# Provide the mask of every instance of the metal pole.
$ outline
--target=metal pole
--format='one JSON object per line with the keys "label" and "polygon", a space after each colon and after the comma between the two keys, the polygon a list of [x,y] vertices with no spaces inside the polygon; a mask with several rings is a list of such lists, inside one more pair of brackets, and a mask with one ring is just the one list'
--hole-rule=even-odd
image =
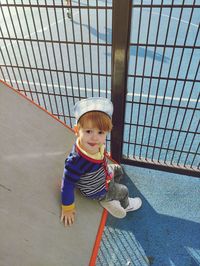
{"label": "metal pole", "polygon": [[113,14],[112,37],[112,76],[111,99],[114,105],[113,124],[114,126],[111,135],[111,152],[112,158],[118,162],[121,162],[122,152],[123,133],[124,127],[125,103],[126,92],[127,76],[127,71],[128,65],[127,61],[128,57],[128,53],[130,34],[131,21],[132,1],[128,0],[114,0],[113,3]]}

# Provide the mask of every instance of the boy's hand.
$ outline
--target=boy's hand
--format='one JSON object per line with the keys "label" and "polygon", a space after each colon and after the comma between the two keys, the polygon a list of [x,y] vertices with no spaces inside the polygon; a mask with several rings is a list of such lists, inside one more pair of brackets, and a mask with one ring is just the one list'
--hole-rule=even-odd
{"label": "boy's hand", "polygon": [[75,219],[75,210],[67,211],[62,210],[61,213],[61,222],[65,223],[64,224],[64,226],[70,225],[68,226],[70,226],[74,223]]}

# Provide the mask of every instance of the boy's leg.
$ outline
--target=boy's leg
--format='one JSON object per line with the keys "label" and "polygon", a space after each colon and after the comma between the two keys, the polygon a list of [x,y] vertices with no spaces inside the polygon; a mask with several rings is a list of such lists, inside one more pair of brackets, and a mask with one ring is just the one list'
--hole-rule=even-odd
{"label": "boy's leg", "polygon": [[[109,185],[109,188],[104,199],[100,201],[101,206],[106,209],[109,213],[115,217],[119,218],[123,218],[127,215],[126,214],[125,206],[122,206],[121,199],[124,200],[124,198],[126,198],[128,191],[128,190],[125,186],[118,184],[117,185],[114,181],[114,179],[112,179]],[[123,188],[122,189],[118,189],[118,186],[123,186]],[[128,204],[127,205],[128,207]]]}
{"label": "boy's leg", "polygon": [[[100,201],[101,205],[109,211],[112,215],[116,217],[121,218],[125,217],[127,212],[134,211],[140,208],[142,204],[142,203],[141,199],[137,197],[133,198],[129,198],[129,194],[128,189],[125,185],[119,184],[114,182],[114,180],[111,180],[108,191],[104,200]],[[113,214],[114,213],[118,214],[118,216]]]}
{"label": "boy's leg", "polygon": [[128,207],[129,203],[129,194],[128,189],[125,185],[117,183],[112,179],[109,185],[109,188],[105,198],[106,201],[117,200],[119,201],[121,205],[124,209]]}
{"label": "boy's leg", "polygon": [[111,171],[112,171],[114,175],[113,177],[115,182],[118,183],[119,183],[121,179],[122,179],[124,174],[123,170],[121,166],[117,164],[109,164],[109,167]]}

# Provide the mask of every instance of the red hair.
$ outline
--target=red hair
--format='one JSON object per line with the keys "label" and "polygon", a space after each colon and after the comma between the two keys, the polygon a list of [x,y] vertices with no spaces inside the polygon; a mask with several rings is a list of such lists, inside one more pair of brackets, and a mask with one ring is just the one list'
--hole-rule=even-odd
{"label": "red hair", "polygon": [[88,122],[89,121],[90,121],[93,127],[103,131],[109,132],[111,131],[113,126],[112,123],[111,118],[106,114],[102,112],[96,111],[90,111],[92,112],[88,112],[82,116],[81,117],[79,120],[77,125],[80,130],[80,127],[84,128]]}

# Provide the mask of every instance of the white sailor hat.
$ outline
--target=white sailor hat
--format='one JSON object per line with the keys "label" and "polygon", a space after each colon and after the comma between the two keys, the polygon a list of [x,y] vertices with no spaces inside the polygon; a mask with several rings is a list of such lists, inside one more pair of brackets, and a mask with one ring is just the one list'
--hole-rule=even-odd
{"label": "white sailor hat", "polygon": [[109,99],[101,97],[90,97],[77,102],[74,107],[74,114],[77,121],[77,123],[81,116],[88,112],[95,111],[99,111],[105,113],[111,118],[112,118],[113,110],[113,105],[111,101]]}

